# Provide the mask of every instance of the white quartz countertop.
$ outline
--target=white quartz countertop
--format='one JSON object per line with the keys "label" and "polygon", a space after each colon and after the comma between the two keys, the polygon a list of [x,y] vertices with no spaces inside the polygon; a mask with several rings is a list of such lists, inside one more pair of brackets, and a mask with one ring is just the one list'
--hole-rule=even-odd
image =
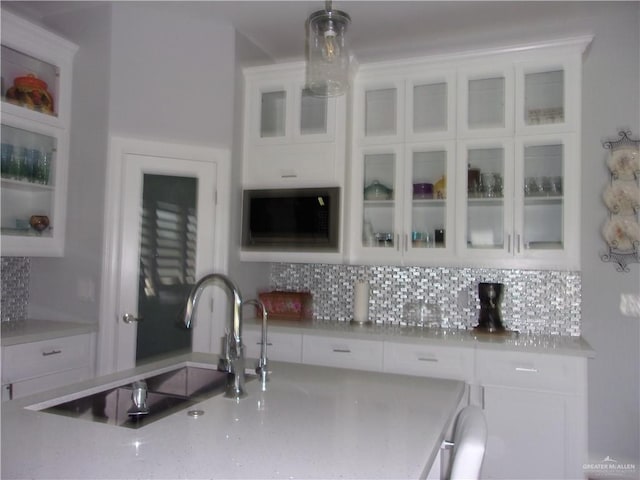
{"label": "white quartz countertop", "polygon": [[404,479],[424,477],[432,464],[447,428],[451,425],[465,390],[464,382],[272,362],[267,391],[262,391],[258,379],[246,383],[248,397],[237,401],[217,396],[190,407],[204,410],[204,416],[191,418],[185,409],[136,430],[42,412],[24,407],[49,406],[52,399],[72,399],[78,391],[94,392],[139,378],[146,372],[186,363],[215,365],[215,355],[189,354],[120,373],[2,404],[2,478],[92,479],[97,478],[193,479],[198,478],[366,478]]}
{"label": "white quartz countertop", "polygon": [[[406,343],[418,343],[456,347],[501,350],[593,357],[596,353],[586,340],[580,336],[542,335],[507,332],[503,334],[492,334],[468,330],[441,328],[433,328],[380,324],[356,324],[347,322],[308,320],[270,320],[268,322],[268,331],[294,333],[306,335],[326,336]],[[259,320],[251,320],[244,323],[244,329],[261,329]]]}
{"label": "white quartz countertop", "polygon": [[1,337],[1,345],[6,346],[52,339],[96,332],[98,328],[96,323],[84,323],[64,321],[58,321],[35,319],[29,319],[19,322],[6,322],[2,324]]}

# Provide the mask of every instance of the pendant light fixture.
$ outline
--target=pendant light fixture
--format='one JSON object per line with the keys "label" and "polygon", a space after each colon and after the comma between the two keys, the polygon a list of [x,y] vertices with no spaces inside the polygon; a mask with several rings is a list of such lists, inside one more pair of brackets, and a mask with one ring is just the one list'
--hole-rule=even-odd
{"label": "pendant light fixture", "polygon": [[349,66],[350,62],[348,44],[345,33],[351,20],[349,15],[339,10],[333,10],[331,0],[326,0],[324,9],[313,13],[308,17],[307,26],[308,37],[307,42],[308,57],[307,70],[307,86],[313,94],[321,96],[338,96],[343,94],[348,90],[349,80]]}

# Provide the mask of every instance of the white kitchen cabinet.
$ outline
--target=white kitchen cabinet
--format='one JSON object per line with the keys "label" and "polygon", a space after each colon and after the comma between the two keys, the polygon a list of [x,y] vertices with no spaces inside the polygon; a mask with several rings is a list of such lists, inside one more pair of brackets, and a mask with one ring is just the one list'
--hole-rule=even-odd
{"label": "white kitchen cabinet", "polygon": [[[350,200],[349,260],[355,263],[382,263],[420,265],[450,265],[510,268],[579,269],[580,167],[579,139],[580,135],[581,56],[592,37],[582,37],[532,46],[518,46],[482,52],[362,65],[354,82],[352,168]],[[447,157],[437,176],[421,174],[418,162],[434,157],[438,150]],[[367,200],[361,191],[375,180],[394,191],[389,199]],[[415,199],[414,190],[421,183],[434,183],[434,199]],[[444,198],[438,198],[435,183],[441,178],[446,182]],[[424,246],[435,243],[436,230],[444,240],[432,250]],[[371,246],[371,232],[384,240]]]}
{"label": "white kitchen cabinet", "polygon": [[483,137],[500,137],[512,135],[514,130],[514,69],[513,64],[494,61],[478,60],[471,62],[473,66],[466,66],[459,69],[458,74],[458,138]]}
{"label": "white kitchen cabinet", "polygon": [[[360,148],[355,153],[357,160],[352,171],[353,178],[357,178],[351,193],[351,210],[350,235],[352,239],[350,257],[351,261],[367,263],[419,264],[453,256],[453,242],[445,235],[454,228],[454,207],[453,198],[447,195],[446,178],[454,178],[455,164],[454,142],[444,140],[425,143],[414,143],[406,145],[377,145]],[[436,188],[442,184],[446,185],[441,191]],[[387,196],[384,192],[387,188],[392,190]],[[418,188],[430,188],[426,193]],[[376,194],[378,188],[383,194]]]}
{"label": "white kitchen cabinet", "polygon": [[463,380],[468,383],[473,383],[475,371],[475,353],[473,348],[452,347],[429,344],[384,341],[384,371],[390,373],[430,377],[456,379]]}
{"label": "white kitchen cabinet", "polygon": [[531,135],[552,133],[560,131],[579,131],[580,116],[581,88],[581,60],[579,56],[574,54],[565,47],[559,51],[547,54],[542,58],[537,58],[518,62],[515,67],[515,131],[517,135]]}
{"label": "white kitchen cabinet", "polygon": [[483,478],[529,478],[534,479],[583,478],[583,465],[586,460],[587,445],[586,376],[586,358],[527,353],[478,350],[476,354],[477,382],[482,388],[481,402],[487,418],[489,435],[483,469]]}
{"label": "white kitchen cabinet", "polygon": [[[2,76],[3,84],[1,108],[2,118],[2,132],[1,227],[3,256],[62,256],[64,252],[68,163],[72,65],[77,46],[8,12],[2,12]],[[36,230],[31,221],[32,216],[47,217],[44,230]],[[27,85],[18,91],[14,84]]]}
{"label": "white kitchen cabinet", "polygon": [[345,97],[317,97],[305,88],[305,62],[291,63],[248,68],[244,70],[245,89],[243,185],[247,187],[281,187],[342,186],[344,182],[346,126]]}
{"label": "white kitchen cabinet", "polygon": [[2,385],[10,385],[11,398],[16,398],[90,378],[93,374],[93,352],[95,340],[93,333],[72,336],[6,346],[2,347]]}
{"label": "white kitchen cabinet", "polygon": [[[496,266],[542,267],[547,268],[579,268],[578,247],[579,177],[580,167],[576,156],[577,138],[574,134],[549,134],[517,137],[514,143],[510,138],[466,140],[458,144],[458,171],[456,187],[458,212],[457,219],[457,249],[459,256],[474,264],[490,261]],[[469,183],[476,178],[480,179],[478,184]]]}
{"label": "white kitchen cabinet", "polygon": [[382,341],[353,338],[307,335],[303,335],[302,360],[304,364],[372,371],[383,371],[383,345]]}
{"label": "white kitchen cabinet", "polygon": [[[267,329],[267,359],[275,361],[282,361],[296,363],[302,363],[302,335],[298,333],[271,331]],[[243,336],[244,336],[245,353],[247,357],[257,359],[260,357],[262,337],[262,333],[261,329],[245,329]]]}
{"label": "white kitchen cabinet", "polygon": [[353,115],[355,136],[354,141],[358,146],[371,145],[422,142],[455,138],[456,113],[455,109],[456,91],[456,78],[454,69],[439,66],[430,67],[408,62],[394,62],[375,65],[370,69],[364,64],[358,74],[354,83]]}

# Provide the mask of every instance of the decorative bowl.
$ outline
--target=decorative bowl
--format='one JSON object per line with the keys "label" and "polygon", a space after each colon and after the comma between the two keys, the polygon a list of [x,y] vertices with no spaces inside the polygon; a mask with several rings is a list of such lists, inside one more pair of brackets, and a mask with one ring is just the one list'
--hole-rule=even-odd
{"label": "decorative bowl", "polygon": [[375,180],[368,186],[364,190],[364,196],[365,200],[388,200],[392,198],[393,190],[380,183],[379,181]]}
{"label": "decorative bowl", "polygon": [[42,232],[48,228],[50,224],[50,220],[49,220],[48,216],[42,215],[32,215],[29,222],[32,228],[38,232]]}

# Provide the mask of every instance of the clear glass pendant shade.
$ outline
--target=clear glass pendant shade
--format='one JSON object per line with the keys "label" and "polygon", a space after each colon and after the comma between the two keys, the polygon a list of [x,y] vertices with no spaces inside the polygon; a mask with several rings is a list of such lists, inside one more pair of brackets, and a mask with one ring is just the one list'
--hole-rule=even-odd
{"label": "clear glass pendant shade", "polygon": [[308,18],[308,33],[307,46],[308,52],[307,75],[307,86],[315,95],[328,96],[336,96],[344,94],[348,90],[349,82],[349,64],[350,64],[348,43],[345,33],[350,20],[349,15],[343,12],[331,9],[330,3],[326,10],[317,11]]}

